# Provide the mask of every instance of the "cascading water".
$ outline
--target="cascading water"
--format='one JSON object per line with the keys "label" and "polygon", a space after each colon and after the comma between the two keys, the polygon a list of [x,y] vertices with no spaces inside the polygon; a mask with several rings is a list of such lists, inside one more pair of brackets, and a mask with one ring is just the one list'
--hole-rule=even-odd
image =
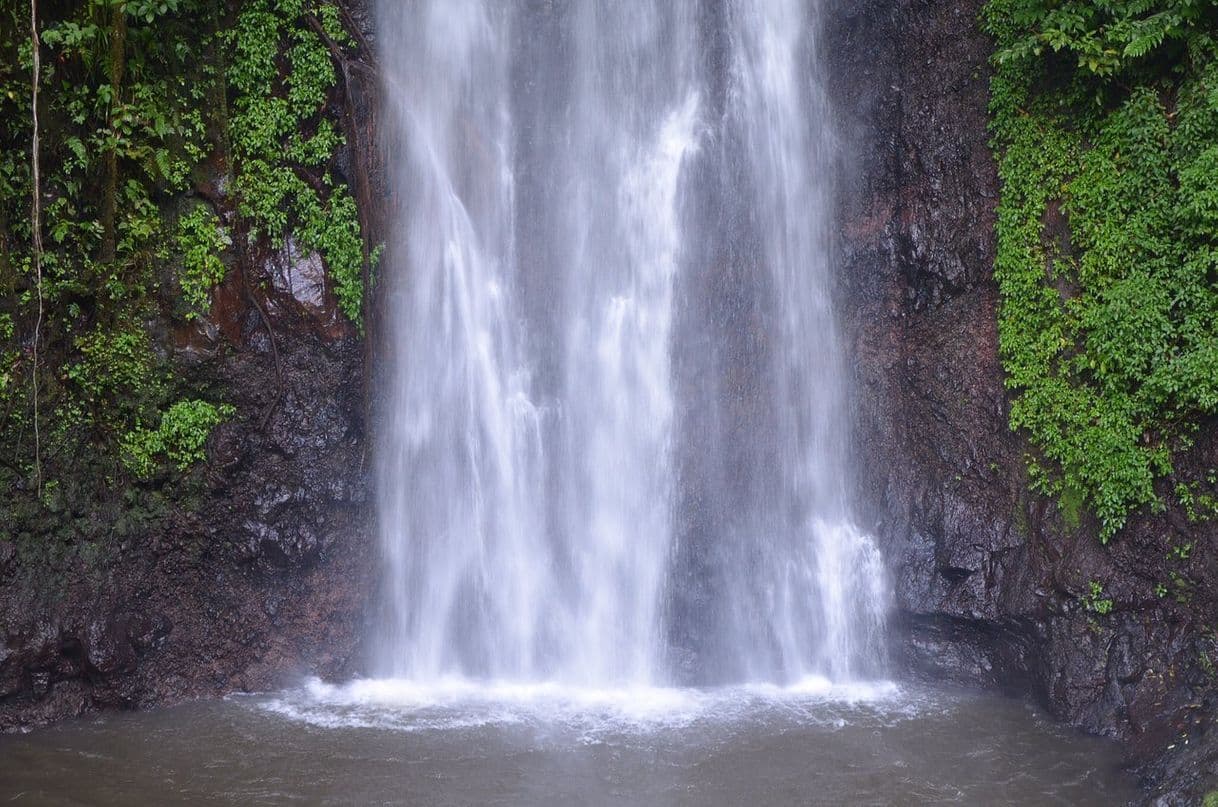
{"label": "cascading water", "polygon": [[[834,137],[817,54],[818,0],[378,0],[388,179],[399,208],[382,273],[390,365],[376,451],[386,597],[372,676],[334,685],[313,677],[294,689],[69,724],[48,732],[0,734],[0,798],[96,804],[231,802],[337,804],[657,805],[1002,803],[1123,804],[1144,796],[1119,769],[1120,752],[1053,726],[1022,702],[885,682],[878,650],[887,593],[878,553],[853,523],[848,495],[844,356],[834,323],[829,218]],[[263,681],[282,651],[252,670],[247,683]],[[72,695],[71,681],[55,684],[58,701]]]}
{"label": "cascading water", "polygon": [[833,136],[816,54],[818,9],[802,0],[382,0],[379,5],[390,181],[402,203],[385,266],[392,365],[379,458],[379,520],[385,560],[386,625],[378,643],[377,674],[426,681],[448,676],[604,686],[794,680],[813,674],[843,680],[875,672],[887,591],[878,552],[852,524],[846,489],[844,373],[832,308],[828,217]]}

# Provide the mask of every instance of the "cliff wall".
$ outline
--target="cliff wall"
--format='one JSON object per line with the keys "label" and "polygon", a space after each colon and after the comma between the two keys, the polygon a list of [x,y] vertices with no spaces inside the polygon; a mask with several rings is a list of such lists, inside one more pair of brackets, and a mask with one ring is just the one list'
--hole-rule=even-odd
{"label": "cliff wall", "polygon": [[[885,548],[896,592],[895,657],[912,674],[1033,693],[1060,718],[1091,732],[1122,738],[1151,786],[1170,781],[1169,798],[1197,797],[1206,778],[1213,778],[1212,749],[1169,754],[1168,750],[1210,748],[1216,597],[1208,581],[1217,561],[1212,524],[1191,521],[1177,508],[1137,516],[1105,547],[1093,518],[1065,518],[1054,501],[1030,492],[1024,457],[1030,449],[1022,435],[1011,432],[997,340],[998,291],[993,275],[995,210],[1000,189],[986,127],[991,43],[977,23],[982,4],[884,0],[839,8],[826,39],[846,152],[839,187],[842,313],[855,361],[857,473],[860,497]],[[1201,469],[1215,464],[1214,429],[1205,427],[1185,463]],[[1164,596],[1158,585],[1171,579],[1192,581],[1185,594]],[[1172,550],[1181,544],[1192,547],[1186,558]]]}

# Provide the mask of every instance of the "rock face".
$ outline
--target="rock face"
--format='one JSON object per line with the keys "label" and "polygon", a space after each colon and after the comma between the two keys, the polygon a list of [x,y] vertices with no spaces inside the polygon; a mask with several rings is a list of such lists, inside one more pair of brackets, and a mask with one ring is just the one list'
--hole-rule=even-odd
{"label": "rock face", "polygon": [[[843,321],[855,359],[858,488],[890,561],[897,601],[897,657],[906,668],[923,675],[1034,692],[1061,718],[1090,731],[1125,739],[1135,761],[1161,760],[1143,769],[1152,787],[1170,773],[1172,793],[1197,795],[1209,770],[1205,751],[1163,762],[1168,747],[1213,747],[1208,729],[1215,663],[1213,567],[1218,560],[1212,524],[1195,524],[1176,511],[1138,516],[1108,547],[1100,545],[1096,523],[1064,517],[1054,502],[1030,493],[1023,458],[1029,446],[1007,428],[1007,398],[997,348],[993,225],[999,186],[986,132],[990,43],[977,24],[981,2],[937,3],[918,0],[872,0],[836,8],[826,40],[847,153],[839,191]],[[1202,469],[1215,465],[1215,429],[1206,427],[1185,464]]]}
{"label": "rock face", "polygon": [[[234,257],[204,319],[184,324],[167,315],[147,325],[157,347],[189,387],[211,389],[213,398],[234,405],[237,415],[211,432],[204,465],[179,478],[154,480],[152,493],[111,507],[114,520],[100,531],[107,538],[93,543],[43,541],[29,557],[8,542],[0,542],[0,731],[107,708],[137,708],[204,696],[273,688],[307,672],[333,676],[351,674],[363,660],[359,642],[372,578],[369,536],[366,423],[365,343],[340,311],[321,259],[289,238],[282,249],[250,248]],[[194,190],[233,226],[230,176],[217,166]],[[371,125],[366,87],[353,104],[362,126]],[[163,311],[172,310],[173,274],[165,268]],[[81,518],[100,518],[65,500],[55,506]],[[361,157],[346,150],[339,156],[348,167]]]}
{"label": "rock face", "polygon": [[[316,295],[300,301],[289,291],[258,296],[271,328],[248,301],[217,299],[212,318],[187,338],[173,338],[181,372],[204,375],[238,409],[238,418],[217,428],[209,441],[209,463],[173,493],[173,503],[150,529],[127,532],[115,523],[111,542],[57,560],[42,557],[23,564],[9,544],[0,547],[0,730],[106,708],[131,708],[201,696],[270,688],[303,671],[340,674],[359,661],[357,640],[367,589],[368,571],[362,347],[351,326],[339,322],[331,293],[320,307]],[[222,287],[219,297],[236,292]]]}
{"label": "rock face", "polygon": [[[0,540],[0,731],[102,709],[147,707],[192,698],[275,688],[309,672],[339,678],[356,672],[365,657],[359,644],[374,576],[370,535],[366,360],[369,346],[341,312],[322,260],[289,236],[281,249],[251,246],[233,256],[224,282],[213,291],[209,316],[186,325],[172,317],[175,285],[173,267],[165,267],[161,318],[147,323],[154,342],[189,388],[210,390],[212,399],[234,405],[237,415],[212,431],[205,464],[187,474],[153,481],[150,495],[106,503],[106,512],[90,512],[66,492],[55,505],[60,515],[91,522],[106,539],[91,543],[48,540],[28,542],[25,549]],[[360,211],[375,240],[385,195],[372,138],[376,76],[366,69],[342,84],[343,100],[329,114],[344,119],[348,145],[336,154],[341,179],[356,190],[369,177]],[[237,225],[227,168],[215,163],[194,193],[213,206],[229,228]],[[343,0],[343,12],[365,41],[372,40],[366,0]]]}

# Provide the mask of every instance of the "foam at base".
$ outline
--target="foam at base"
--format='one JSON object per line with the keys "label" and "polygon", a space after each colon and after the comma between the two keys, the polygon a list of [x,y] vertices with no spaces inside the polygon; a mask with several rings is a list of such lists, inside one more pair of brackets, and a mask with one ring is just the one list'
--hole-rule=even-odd
{"label": "foam at base", "polygon": [[685,727],[693,724],[746,721],[756,717],[778,717],[824,725],[838,725],[848,713],[853,720],[861,711],[871,718],[901,719],[915,715],[927,704],[924,697],[890,681],[835,684],[822,677],[809,677],[790,685],[752,684],[706,690],[662,687],[610,688],[580,687],[557,683],[487,682],[456,678],[422,682],[399,679],[359,679],[339,686],[312,678],[296,689],[250,699],[256,708],[314,726],[328,728],[375,728],[402,731],[452,730],[501,725],[554,725],[582,732],[645,733]]}

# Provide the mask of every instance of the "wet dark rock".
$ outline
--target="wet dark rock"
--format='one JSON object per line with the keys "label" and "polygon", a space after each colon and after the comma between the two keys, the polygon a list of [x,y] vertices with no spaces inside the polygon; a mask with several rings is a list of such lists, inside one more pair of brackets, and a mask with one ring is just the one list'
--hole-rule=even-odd
{"label": "wet dark rock", "polygon": [[33,696],[38,699],[45,698],[50,691],[51,683],[51,675],[49,671],[42,670],[29,673],[29,688]]}
{"label": "wet dark rock", "polygon": [[289,236],[285,240],[283,247],[271,255],[267,262],[272,286],[277,294],[276,299],[289,298],[298,306],[307,311],[325,313],[328,304],[327,295],[328,281],[323,260],[317,251],[305,251],[293,237]]}
{"label": "wet dark rock", "polygon": [[[108,538],[93,545],[58,544],[52,536],[18,536],[17,544],[0,543],[0,731],[100,709],[144,707],[191,698],[278,686],[307,671],[330,676],[353,673],[362,656],[358,637],[371,580],[367,533],[363,345],[326,296],[324,306],[302,293],[295,275],[289,288],[277,290],[265,264],[249,256],[255,276],[249,285],[270,321],[265,321],[244,291],[221,287],[207,322],[224,345],[186,357],[177,350],[178,371],[235,406],[237,414],[209,437],[207,461],[189,473],[151,480],[165,504],[163,514],[115,514]],[[168,328],[159,329],[164,340],[192,340]],[[239,274],[225,283],[241,284]],[[74,498],[63,495],[64,509]]]}
{"label": "wet dark rock", "polygon": [[906,671],[923,680],[952,683],[967,686],[985,686],[1022,695],[1036,686],[1035,626],[1019,621],[992,622],[948,617],[901,614],[891,627],[900,641],[896,644],[897,660]]}

